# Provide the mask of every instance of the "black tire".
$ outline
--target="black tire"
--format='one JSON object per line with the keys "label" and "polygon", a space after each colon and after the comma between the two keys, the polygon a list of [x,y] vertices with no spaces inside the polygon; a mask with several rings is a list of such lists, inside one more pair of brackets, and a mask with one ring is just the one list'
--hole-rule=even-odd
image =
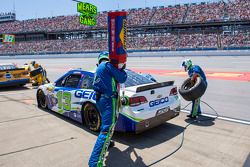
{"label": "black tire", "polygon": [[38,75],[42,73],[43,71],[42,67],[38,67],[40,68],[35,69],[30,72],[30,77],[33,77]]}
{"label": "black tire", "polygon": [[195,83],[191,81],[191,78],[186,79],[183,83],[180,89],[179,90],[180,95],[186,100],[188,101],[192,101],[196,99],[201,97],[205,92],[207,88],[207,85],[204,80],[203,80],[199,77],[198,76]]}
{"label": "black tire", "polygon": [[100,114],[95,105],[90,103],[86,103],[82,108],[82,115],[84,115],[84,121],[88,129],[92,130],[90,131],[96,131],[94,132],[100,131],[101,123],[101,118]]}
{"label": "black tire", "polygon": [[45,96],[44,92],[42,90],[38,90],[37,95],[37,99],[38,107],[42,108],[43,109],[47,109],[46,97]]}

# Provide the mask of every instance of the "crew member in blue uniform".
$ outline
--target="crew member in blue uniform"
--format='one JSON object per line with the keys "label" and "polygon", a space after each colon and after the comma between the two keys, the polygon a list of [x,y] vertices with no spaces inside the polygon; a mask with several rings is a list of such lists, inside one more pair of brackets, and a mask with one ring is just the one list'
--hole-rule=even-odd
{"label": "crew member in blue uniform", "polygon": [[95,75],[94,83],[93,84],[93,88],[96,92],[96,103],[97,107],[100,112],[102,119],[101,131],[98,137],[90,158],[89,163],[88,163],[90,167],[102,167],[104,158],[112,137],[115,124],[116,120],[116,111],[118,95],[117,88],[117,83],[123,83],[127,80],[127,75],[125,71],[124,72],[125,66],[121,69],[118,69],[112,65],[109,61],[109,52],[102,52],[98,58],[98,66]]}
{"label": "crew member in blue uniform", "polygon": [[[184,67],[185,71],[188,71],[188,74],[192,81],[195,81],[199,76],[205,83],[206,85],[207,83],[207,82],[205,74],[201,67],[197,65],[193,65],[191,60],[189,59],[187,59],[183,61],[182,66]],[[196,116],[201,114],[200,102],[200,98],[193,100],[192,103],[192,110],[190,114],[186,116],[192,118],[194,118],[198,117]]]}

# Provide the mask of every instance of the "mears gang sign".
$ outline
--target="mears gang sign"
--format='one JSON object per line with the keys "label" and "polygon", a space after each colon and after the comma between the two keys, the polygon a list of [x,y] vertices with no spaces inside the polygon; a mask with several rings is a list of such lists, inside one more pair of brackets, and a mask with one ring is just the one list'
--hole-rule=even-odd
{"label": "mears gang sign", "polygon": [[80,14],[81,12],[79,19],[80,23],[84,25],[95,26],[96,24],[97,7],[89,3],[82,2],[78,2],[77,5],[77,10]]}

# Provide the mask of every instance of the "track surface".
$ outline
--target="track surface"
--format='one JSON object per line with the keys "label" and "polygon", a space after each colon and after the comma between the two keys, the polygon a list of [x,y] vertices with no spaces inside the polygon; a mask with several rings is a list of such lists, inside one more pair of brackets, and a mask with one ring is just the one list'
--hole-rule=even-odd
{"label": "track surface", "polygon": [[[73,166],[86,166],[91,152],[95,142],[97,133],[93,133],[89,131],[83,126],[55,113],[38,109],[35,99],[35,95],[36,89],[32,89],[28,84],[28,87],[1,89],[0,93],[0,167],[4,167],[23,166],[27,167],[40,166],[64,167]],[[250,130],[249,125],[235,123],[219,120],[213,120],[192,125],[186,130],[184,145],[179,151],[167,159],[155,165],[160,167],[165,166],[181,166],[186,167],[201,166],[240,167],[244,165],[249,166],[250,134]],[[210,57],[202,56],[200,57],[192,57],[193,62],[202,66],[207,72],[213,76],[208,76],[208,81],[209,87],[203,99],[218,111],[220,115],[250,121],[250,115],[248,107],[250,100],[250,85],[248,76],[250,71],[250,57]],[[116,142],[116,147],[112,148],[107,155],[105,165],[109,167],[146,166],[170,153],[179,145],[182,133],[186,124],[190,122],[186,117],[186,113],[181,113],[180,116],[159,127],[153,129],[139,135],[132,135],[115,133],[114,138]],[[179,87],[186,76],[181,69],[180,65],[184,57],[151,57],[145,58],[129,57],[127,67],[138,71],[151,72],[159,81],[174,80]],[[96,58],[50,58],[46,59],[35,59],[47,69],[49,79],[53,81],[71,68],[80,67],[87,70],[95,69]],[[0,59],[0,63],[14,62],[20,65],[32,60],[30,59]],[[214,114],[211,110],[205,106],[202,107],[203,112]],[[183,106],[188,102],[182,101]]]}

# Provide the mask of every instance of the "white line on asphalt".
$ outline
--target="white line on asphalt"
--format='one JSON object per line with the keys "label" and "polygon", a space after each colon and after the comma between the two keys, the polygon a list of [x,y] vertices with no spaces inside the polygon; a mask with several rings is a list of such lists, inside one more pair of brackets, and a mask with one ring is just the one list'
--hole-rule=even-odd
{"label": "white line on asphalt", "polygon": [[[218,119],[228,121],[238,123],[249,125],[250,125],[250,121],[244,120],[233,118],[226,117],[220,116],[217,117],[216,115],[208,114],[200,114],[203,116],[214,118],[218,117],[216,118]],[[186,110],[181,110],[181,111],[186,113],[190,113],[190,111]]]}

